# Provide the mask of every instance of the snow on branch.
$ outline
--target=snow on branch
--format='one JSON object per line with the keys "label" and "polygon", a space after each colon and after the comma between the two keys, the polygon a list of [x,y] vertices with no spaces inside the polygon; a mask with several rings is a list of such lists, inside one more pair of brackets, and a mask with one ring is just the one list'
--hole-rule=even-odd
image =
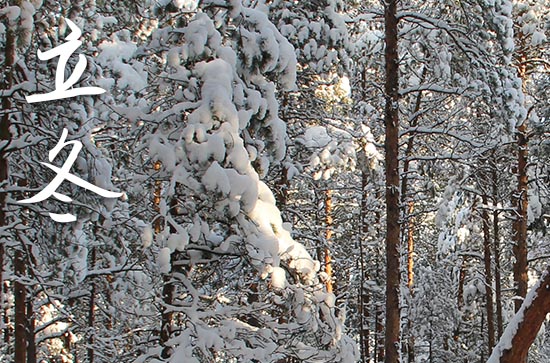
{"label": "snow on branch", "polygon": [[520,309],[508,324],[499,342],[494,348],[492,354],[486,363],[523,363],[527,362],[527,355],[530,347],[537,335],[541,326],[550,310],[550,267],[548,267],[534,287],[530,291],[527,295]]}

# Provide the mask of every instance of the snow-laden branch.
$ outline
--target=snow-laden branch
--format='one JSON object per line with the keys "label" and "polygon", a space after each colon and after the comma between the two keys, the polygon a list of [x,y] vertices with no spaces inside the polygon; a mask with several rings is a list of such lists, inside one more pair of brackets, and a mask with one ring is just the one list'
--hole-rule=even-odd
{"label": "snow-laden branch", "polygon": [[541,326],[550,310],[550,267],[543,274],[537,283],[528,293],[520,309],[508,324],[499,342],[494,348],[492,354],[486,363],[523,363],[527,362],[527,355],[530,347],[537,335]]}

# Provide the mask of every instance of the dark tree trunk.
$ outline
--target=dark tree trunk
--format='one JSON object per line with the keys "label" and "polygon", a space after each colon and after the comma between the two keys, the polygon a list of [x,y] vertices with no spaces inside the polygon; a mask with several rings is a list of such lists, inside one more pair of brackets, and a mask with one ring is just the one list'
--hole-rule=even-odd
{"label": "dark tree trunk", "polygon": [[398,363],[399,357],[400,318],[399,304],[400,272],[399,254],[400,234],[399,161],[399,112],[398,103],[399,99],[398,84],[398,35],[397,0],[390,0],[385,3],[385,67],[386,71],[385,84],[385,95],[386,99],[385,112],[385,132],[386,192],[386,263],[387,279],[386,286],[385,363]]}
{"label": "dark tree trunk", "polygon": [[[16,51],[15,53],[16,40],[15,27],[11,24],[7,24],[6,28],[5,43],[5,57],[3,65],[4,77],[4,81],[0,88],[7,90],[13,86],[13,66],[15,62]],[[3,276],[4,266],[4,261],[6,254],[4,242],[0,241],[0,308],[1,308],[5,325],[4,334],[4,342],[9,344],[10,336],[10,332],[8,327],[9,317],[6,310],[5,301],[2,300],[2,292],[7,293],[7,289],[5,289]],[[0,141],[10,141],[12,136],[9,129],[11,124],[10,120],[12,104],[10,96],[2,97],[2,116],[0,124]],[[8,170],[9,166],[7,156],[4,150],[0,148],[0,185],[8,180]],[[6,205],[6,192],[0,192],[0,227],[7,226]]]}
{"label": "dark tree trunk", "polygon": [[27,334],[26,297],[26,288],[22,281],[26,273],[26,266],[24,258],[24,251],[16,250],[15,255],[14,267],[15,273],[14,294],[15,302],[14,300],[15,308],[15,339],[14,343],[15,347],[15,356],[14,363],[26,363],[27,341]]}
{"label": "dark tree trunk", "polygon": [[[527,210],[528,206],[527,193],[527,155],[528,151],[526,131],[526,120],[522,125],[517,128],[518,138],[517,144],[518,148],[518,189],[514,196],[514,200],[516,207],[516,213],[513,225],[513,239],[514,241],[513,252],[515,259],[513,270],[516,287],[516,296],[524,298],[527,292]],[[522,299],[515,299],[515,310],[518,311],[522,304]]]}
{"label": "dark tree trunk", "polygon": [[493,197],[492,195],[493,203],[493,252],[495,264],[495,291],[496,311],[497,333],[497,337],[499,340],[503,333],[503,322],[501,281],[500,264],[500,243],[499,224],[498,220],[499,216],[499,211],[497,210],[498,200],[498,176],[496,166],[496,161],[492,172],[493,174]]}
{"label": "dark tree trunk", "polygon": [[35,321],[33,305],[31,296],[27,300],[26,308],[27,312],[27,343],[28,341],[27,350],[27,363],[37,363],[36,351],[35,330]]}
{"label": "dark tree trunk", "polygon": [[366,220],[367,214],[367,198],[368,196],[366,190],[368,183],[368,172],[364,170],[362,171],[361,196],[361,208],[360,219],[361,231],[359,239],[359,268],[360,272],[359,293],[359,308],[358,308],[360,323],[359,335],[360,339],[360,344],[361,362],[365,363],[369,362],[370,358],[369,339],[370,341],[369,318],[369,297],[366,290],[365,282],[367,279],[367,273],[365,267],[365,259],[364,242],[366,239],[369,231],[368,224]]}
{"label": "dark tree trunk", "polygon": [[484,204],[482,213],[483,227],[484,255],[485,281],[486,304],[487,318],[488,344],[488,352],[490,353],[495,343],[494,309],[493,303],[492,278],[491,249],[490,223],[487,209],[488,205],[488,199],[486,195],[483,195],[483,204]]}
{"label": "dark tree trunk", "polygon": [[[527,194],[528,182],[527,170],[528,154],[527,118],[516,128],[517,138],[517,178],[518,182],[517,189],[512,198],[512,203],[515,207],[515,213],[513,225],[513,252],[515,260],[513,270],[514,280],[516,287],[516,296],[523,298],[526,296],[528,285],[527,266],[527,220],[528,198]],[[519,54],[518,76],[522,81],[524,89],[527,75],[527,55],[523,49]],[[522,299],[515,299],[515,311],[517,312],[522,304]],[[520,31],[519,36],[523,40],[523,35]],[[519,41],[523,44],[525,42]]]}

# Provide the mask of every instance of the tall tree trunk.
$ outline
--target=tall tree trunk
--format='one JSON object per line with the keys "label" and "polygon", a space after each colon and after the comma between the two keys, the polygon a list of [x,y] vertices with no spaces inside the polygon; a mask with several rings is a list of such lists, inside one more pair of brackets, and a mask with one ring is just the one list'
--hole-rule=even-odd
{"label": "tall tree trunk", "polygon": [[26,288],[22,281],[22,280],[26,273],[26,264],[24,258],[24,252],[18,249],[15,253],[14,269],[15,271],[14,294],[15,314],[15,339],[14,343],[15,347],[15,354],[14,363],[26,363],[27,339],[27,334],[26,330],[27,326],[26,305]]}
{"label": "tall tree trunk", "polygon": [[32,296],[29,296],[26,303],[27,323],[27,363],[36,363],[37,361],[36,351],[35,328],[35,322],[34,311],[33,307]]}
{"label": "tall tree trunk", "polygon": [[[367,202],[367,196],[366,188],[368,184],[368,172],[364,170],[362,171],[361,194],[361,208],[360,219],[361,231],[359,239],[359,268],[360,272],[359,293],[359,309],[360,328],[359,332],[360,340],[360,344],[361,362],[365,363],[369,362],[370,358],[369,339],[370,341],[369,318],[369,297],[366,290],[365,281],[367,278],[367,273],[365,267],[365,259],[364,242],[366,239],[369,231],[368,224],[366,220],[368,203]],[[361,167],[365,168],[365,164]]]}
{"label": "tall tree trunk", "polygon": [[496,165],[496,160],[492,171],[493,187],[492,193],[493,205],[493,252],[495,264],[495,291],[496,311],[497,333],[497,337],[499,340],[503,333],[503,322],[501,281],[500,264],[500,250],[499,217],[499,212],[497,208],[498,204],[498,177]]}
{"label": "tall tree trunk", "polygon": [[500,363],[526,363],[529,349],[536,337],[548,313],[550,313],[550,266],[542,277],[538,284],[525,300],[520,310],[508,325],[500,341],[494,349],[491,358],[499,358]]}
{"label": "tall tree trunk", "polygon": [[386,71],[385,84],[385,95],[386,99],[385,112],[385,137],[386,187],[386,267],[387,271],[386,294],[385,343],[385,363],[397,363],[399,358],[400,315],[399,306],[400,270],[399,252],[400,236],[399,160],[399,110],[398,103],[399,99],[398,84],[398,35],[397,0],[390,0],[385,3],[385,67]]}
{"label": "tall tree trunk", "polygon": [[488,352],[490,353],[495,343],[494,309],[493,302],[492,283],[493,285],[492,276],[491,251],[491,245],[490,226],[489,215],[487,210],[488,204],[488,197],[485,195],[482,196],[483,204],[482,216],[483,224],[484,257],[485,279],[486,307],[487,315],[488,346]]}
{"label": "tall tree trunk", "polygon": [[[13,65],[15,64],[16,50],[16,30],[14,24],[7,24],[5,38],[5,57],[3,66],[4,76],[4,81],[1,87],[4,91],[10,89],[13,85]],[[2,311],[5,325],[4,330],[4,342],[9,344],[10,334],[8,325],[9,321],[9,317],[7,313],[7,302],[3,298],[7,293],[7,289],[4,285],[3,273],[4,269],[4,259],[6,254],[4,242],[0,239],[0,307]],[[10,120],[12,104],[10,96],[6,96],[2,98],[2,109],[3,113],[0,125],[0,142],[11,140],[12,136],[9,129],[11,124]],[[8,181],[8,170],[9,166],[7,156],[4,150],[0,147],[0,185]],[[0,227],[7,226],[6,205],[6,192],[0,192]]]}
{"label": "tall tree trunk", "polygon": [[[161,357],[165,359],[169,358],[172,353],[172,348],[166,345],[172,334],[172,326],[173,312],[170,307],[173,303],[175,291],[175,285],[173,279],[173,266],[176,255],[172,252],[170,258],[171,271],[168,273],[163,275],[163,280],[162,299],[163,303],[161,317],[160,340],[160,344],[162,347]],[[162,181],[158,179],[155,183],[154,198],[153,202],[155,211],[159,212],[162,193]],[[160,218],[156,218],[154,225],[155,234],[161,233],[163,221]],[[161,170],[162,164],[159,160],[154,165],[154,169],[157,173]]]}
{"label": "tall tree trunk", "polygon": [[[513,252],[515,259],[513,270],[514,280],[516,287],[516,296],[523,298],[526,296],[528,286],[527,267],[528,269],[527,255],[528,251],[527,244],[527,220],[528,198],[527,192],[528,184],[527,168],[528,150],[527,125],[527,118],[516,128],[517,140],[517,189],[513,196],[513,204],[515,207],[515,213],[513,225]],[[520,52],[518,59],[518,76],[522,80],[523,90],[525,90],[526,77],[527,57],[525,49],[524,35],[520,31],[519,36],[521,45]],[[522,304],[522,299],[515,298],[515,311],[517,312]]]}
{"label": "tall tree trunk", "polygon": [[326,245],[324,250],[325,270],[327,277],[326,286],[327,292],[333,293],[334,287],[332,263],[332,259],[330,250],[330,246],[332,241],[333,233],[333,222],[332,211],[333,207],[332,194],[332,190],[327,189],[325,193],[325,217],[326,239]]}
{"label": "tall tree trunk", "polygon": [[[403,176],[401,182],[401,199],[402,205],[406,207],[405,213],[407,222],[406,225],[407,257],[407,285],[411,299],[414,293],[413,289],[414,281],[414,255],[415,243],[414,239],[415,221],[413,216],[415,204],[413,198],[409,198],[408,192],[409,180],[410,156],[412,155],[414,143],[414,135],[412,132],[407,141],[407,146],[405,152],[405,159],[403,165]],[[414,363],[415,359],[414,354],[414,342],[415,340],[413,332],[412,322],[408,312],[407,317],[407,331],[408,337],[406,347],[407,358],[409,363]],[[410,124],[412,129],[418,125],[418,113],[421,107],[422,93],[421,91],[417,94]],[[421,84],[424,80],[427,73],[427,67],[424,66],[421,77]],[[409,311],[411,310],[409,303]]]}

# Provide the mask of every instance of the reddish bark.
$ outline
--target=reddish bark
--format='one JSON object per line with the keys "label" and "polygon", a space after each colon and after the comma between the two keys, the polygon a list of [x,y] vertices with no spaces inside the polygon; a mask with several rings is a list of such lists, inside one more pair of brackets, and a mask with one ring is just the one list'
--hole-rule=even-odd
{"label": "reddish bark", "polygon": [[[523,316],[511,341],[511,348],[504,350],[500,360],[501,363],[526,363],[529,349],[536,337],[548,313],[550,313],[550,268],[548,268],[539,285],[535,293],[535,297],[529,305],[522,308]],[[495,349],[500,349],[498,345]],[[529,302],[525,301],[524,305]],[[515,328],[514,326],[509,328]]]}
{"label": "reddish bark", "polygon": [[[16,54],[15,49],[16,41],[15,28],[8,24],[6,27],[5,59],[3,64],[4,74],[4,81],[0,88],[5,89],[10,89],[13,84],[13,66],[15,63],[15,58]],[[0,122],[0,141],[11,140],[11,134],[9,130],[11,124],[10,119],[11,115],[9,111],[12,107],[12,102],[10,97],[2,97],[2,111],[3,115]],[[8,344],[10,335],[8,325],[9,318],[4,308],[2,298],[2,289],[6,290],[4,286],[3,273],[4,269],[5,248],[4,243],[0,240],[0,308],[3,308],[5,326],[4,337],[4,341]],[[8,160],[5,152],[0,148],[0,184],[8,180]],[[0,227],[6,226],[7,220],[5,208],[6,192],[0,192]]]}
{"label": "reddish bark", "polygon": [[386,3],[385,12],[385,66],[386,70],[385,85],[385,95],[386,99],[385,112],[385,132],[386,192],[386,263],[387,275],[386,286],[385,363],[399,363],[400,316],[399,305],[400,270],[399,255],[400,233],[400,209],[399,184],[400,180],[399,169],[399,112],[398,103],[399,99],[398,51],[398,35],[397,0],[391,0]]}

